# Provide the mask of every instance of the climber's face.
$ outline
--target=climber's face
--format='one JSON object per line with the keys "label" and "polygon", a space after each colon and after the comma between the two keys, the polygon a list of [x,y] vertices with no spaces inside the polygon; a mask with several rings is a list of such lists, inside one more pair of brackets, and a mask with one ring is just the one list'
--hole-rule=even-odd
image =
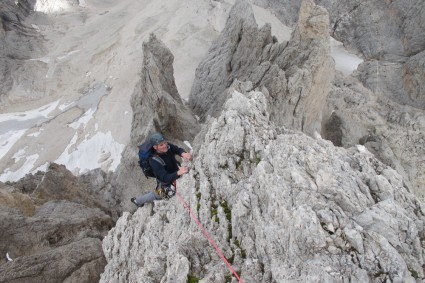
{"label": "climber's face", "polygon": [[155,146],[154,145],[154,149],[160,154],[165,153],[168,151],[169,147],[168,142],[166,141],[164,141],[159,144]]}

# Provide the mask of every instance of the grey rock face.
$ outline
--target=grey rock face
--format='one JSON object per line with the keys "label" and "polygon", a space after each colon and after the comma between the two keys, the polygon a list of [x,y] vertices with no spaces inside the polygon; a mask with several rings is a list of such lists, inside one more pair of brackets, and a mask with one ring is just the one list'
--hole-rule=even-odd
{"label": "grey rock face", "polygon": [[[423,51],[425,46],[425,14],[423,13],[425,6],[425,2],[418,0],[405,2],[400,0],[392,1],[353,1],[317,0],[316,4],[326,8],[329,12],[332,34],[336,38],[341,41],[346,45],[359,52],[367,59],[383,59],[387,60],[400,59],[404,57],[409,57]],[[298,19],[297,17],[302,1],[285,1],[269,0],[256,0],[252,2],[260,6],[273,10],[278,18],[287,25],[295,25]]]}
{"label": "grey rock face", "polygon": [[157,131],[164,133],[169,139],[190,140],[196,135],[199,129],[198,123],[195,118],[191,113],[183,104],[177,90],[174,79],[173,64],[174,57],[168,48],[151,33],[150,40],[143,44],[143,50],[144,54],[140,85],[140,89],[136,89],[132,97],[131,103],[133,108],[133,121],[131,135],[132,143],[137,145],[140,144],[147,135],[152,132]]}
{"label": "grey rock face", "polygon": [[[331,35],[342,42],[351,50],[362,55],[366,62],[359,68],[358,77],[366,86],[399,103],[424,109],[424,97],[418,90],[424,88],[423,84],[425,77],[423,73],[424,66],[425,32],[425,2],[419,0],[406,2],[402,1],[349,1],[317,0],[317,4],[326,8],[329,13]],[[299,12],[300,8],[300,1],[257,0],[253,2],[273,10],[282,22],[295,24],[296,20],[291,11]]]}
{"label": "grey rock face", "polygon": [[35,1],[31,1],[23,0],[19,1],[9,0],[4,0],[0,5],[0,89],[2,89],[2,94],[0,97],[0,101],[4,103],[7,98],[2,95],[13,88],[14,83],[19,85],[25,89],[31,87],[31,82],[36,81],[28,73],[29,70],[38,70],[33,72],[33,76],[37,74],[44,64],[40,62],[28,62],[25,60],[43,53],[42,39],[37,33],[32,26],[27,25],[25,19],[32,13]]}
{"label": "grey rock face", "polygon": [[333,36],[344,42],[344,44],[361,53],[366,60],[359,68],[358,77],[366,86],[375,92],[391,99],[400,104],[424,109],[425,105],[424,96],[420,94],[420,89],[424,89],[425,35],[425,3],[421,1],[392,1],[388,2],[382,1],[370,1],[366,2],[358,1],[343,2],[339,1],[317,1],[330,11],[331,23],[333,27]]}
{"label": "grey rock face", "polygon": [[376,93],[369,90],[355,79],[338,77],[332,90],[327,100],[327,104],[332,114],[326,114],[323,133],[323,137],[332,141],[335,145],[349,147],[358,144],[364,144],[382,162],[396,170],[404,177],[404,181],[417,196],[424,200],[424,191],[425,181],[423,157],[425,153],[425,117],[422,110],[406,105],[401,105]]}
{"label": "grey rock face", "polygon": [[351,280],[362,282],[380,281],[407,282],[423,281],[424,212],[419,202],[404,186],[402,177],[395,171],[379,161],[363,145],[347,149],[335,147],[329,142],[318,137],[314,139],[302,133],[290,131],[277,127],[270,120],[267,100],[261,92],[252,91],[245,94],[235,90],[226,103],[220,116],[209,120],[202,141],[197,149],[190,173],[182,178],[177,184],[179,195],[168,201],[160,201],[144,207],[133,214],[125,213],[103,241],[103,247],[108,263],[99,282],[186,282],[189,275],[202,279],[206,282],[225,282],[230,273],[204,235],[185,210],[180,198],[185,200],[245,282],[283,282],[302,281],[345,282]]}
{"label": "grey rock face", "polygon": [[423,1],[413,1],[405,2],[400,0],[387,2],[383,1],[349,1],[345,2],[337,1],[318,1],[319,5],[323,4],[329,10],[335,11],[332,18],[333,28],[335,37],[343,39],[345,43],[361,51],[365,58],[385,59],[398,58],[406,56],[411,56],[425,49],[425,33],[423,29],[425,25],[425,17],[423,11],[425,7]]}
{"label": "grey rock face", "polygon": [[131,103],[133,110],[133,118],[130,143],[124,150],[122,154],[121,164],[112,178],[112,186],[116,191],[116,198],[121,201],[120,210],[132,210],[136,207],[130,202],[130,198],[154,189],[155,185],[155,180],[147,180],[138,164],[138,146],[153,132],[162,132],[168,140],[178,143],[185,140],[192,141],[200,128],[199,124],[195,117],[183,103],[177,90],[174,79],[173,63],[174,57],[170,51],[155,35],[151,34],[149,40],[143,44],[143,63],[141,73],[141,79],[133,93]]}
{"label": "grey rock face", "polygon": [[333,76],[333,62],[330,56],[329,37],[328,31],[329,27],[328,15],[324,9],[314,5],[313,1],[305,1],[300,11],[299,21],[289,43],[278,44],[271,36],[270,26],[266,26],[259,30],[253,16],[252,9],[248,1],[237,1],[230,13],[225,29],[211,48],[209,54],[200,65],[197,70],[189,101],[190,105],[196,114],[205,119],[207,115],[216,116],[220,113],[222,105],[226,99],[227,95],[226,89],[236,80],[253,82],[253,88],[266,88],[269,95],[269,99],[271,118],[275,123],[312,134],[316,131],[320,131],[321,113]]}
{"label": "grey rock face", "polygon": [[[323,117],[321,132],[326,139],[332,140],[334,145],[348,147],[362,143],[380,160],[400,173],[412,191],[422,199],[424,195],[424,178],[422,173],[425,169],[422,161],[423,151],[423,110],[425,105],[423,92],[425,79],[425,59],[423,37],[424,24],[423,17],[424,3],[420,1],[408,2],[404,7],[400,1],[370,1],[366,2],[352,1],[316,1],[317,4],[327,8],[329,12],[333,36],[364,55],[366,60],[353,75],[356,79],[338,77],[332,82],[334,85],[322,113]],[[299,3],[292,2],[256,1],[255,3],[271,8],[286,16],[289,9],[298,7]],[[414,27],[410,25],[413,18],[418,23]],[[285,109],[287,104],[277,109]],[[314,89],[323,89],[323,85]],[[416,30],[421,25],[422,31]],[[324,71],[318,73],[324,75]]]}
{"label": "grey rock face", "polygon": [[[287,84],[287,91],[282,93],[272,94],[276,98],[272,100],[271,105],[281,97],[281,102],[271,109],[272,120],[281,125],[313,135],[315,131],[320,132],[322,117],[322,112],[334,75],[334,62],[330,55],[329,35],[328,31],[329,27],[329,20],[327,12],[319,6],[315,5],[313,1],[303,1],[300,11],[298,22],[287,48],[283,52],[282,57],[277,58],[278,63],[281,68],[286,70]],[[270,78],[274,85],[279,78]],[[285,115],[278,114],[283,108]]]}
{"label": "grey rock face", "polygon": [[377,94],[389,98],[399,104],[406,105],[421,109],[425,109],[425,97],[421,92],[425,87],[424,81],[425,77],[424,69],[425,67],[425,52],[422,52],[408,59],[406,63],[398,63],[379,61],[367,61],[359,65],[357,72],[354,75],[367,87]]}
{"label": "grey rock face", "polygon": [[[266,26],[261,30],[258,29],[253,13],[251,5],[247,0],[238,0],[232,8],[230,12],[224,29],[220,35],[211,47],[206,58],[201,62],[196,71],[195,78],[191,91],[189,99],[189,105],[198,116],[203,120],[209,115],[217,116],[221,110],[221,106],[227,98],[223,94],[226,88],[230,87],[234,80],[251,73],[253,69],[261,64],[259,58],[262,54],[265,47],[273,43],[273,39],[270,32],[270,26]],[[279,51],[277,48],[274,53]]]}
{"label": "grey rock face", "polygon": [[[113,219],[107,214],[114,214],[106,206],[98,202],[72,174],[62,166],[52,164],[46,174],[28,176],[17,183],[6,185],[1,183],[0,190],[0,251],[2,255],[0,262],[0,282],[11,282],[15,283],[34,282],[94,282],[99,280],[99,275],[103,269],[106,262],[101,247],[101,241],[114,224]],[[6,261],[6,252],[13,261]]]}
{"label": "grey rock face", "polygon": [[406,93],[409,98],[414,102],[412,106],[422,109],[425,109],[425,79],[425,51],[423,51],[411,57],[410,57],[404,66],[403,72],[402,74],[403,82],[402,86],[406,89]]}

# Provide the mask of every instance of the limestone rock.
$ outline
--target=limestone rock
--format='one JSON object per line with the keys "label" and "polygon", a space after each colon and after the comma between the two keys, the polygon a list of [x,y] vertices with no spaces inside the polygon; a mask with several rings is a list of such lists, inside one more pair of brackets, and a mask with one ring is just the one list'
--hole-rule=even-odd
{"label": "limestone rock", "polygon": [[[31,96],[29,89],[36,87],[43,87],[38,84],[34,87],[33,83],[37,81],[34,77],[37,77],[40,73],[40,69],[44,68],[44,63],[26,60],[43,53],[42,39],[33,27],[26,23],[26,18],[33,12],[35,1],[27,0],[13,1],[15,0],[3,0],[0,6],[0,88],[2,92],[0,96],[2,107],[7,106],[6,102],[10,99],[19,99],[19,96]],[[12,90],[19,84],[20,91]],[[3,95],[10,92],[7,97]]]}
{"label": "limestone rock", "polygon": [[[114,208],[98,202],[95,198],[96,194],[92,196],[78,179],[62,166],[52,164],[46,174],[29,175],[17,183],[0,184],[0,229],[1,233],[0,250],[2,255],[8,254],[12,261],[8,261],[2,256],[0,262],[0,282],[11,282],[15,283],[34,282],[94,282],[99,280],[99,275],[103,269],[106,262],[101,247],[101,241],[114,224],[113,219],[107,214],[114,214]],[[98,191],[97,196],[102,194]]]}
{"label": "limestone rock", "polygon": [[262,54],[265,47],[273,43],[269,25],[265,25],[263,29],[259,30],[255,21],[251,5],[247,0],[238,0],[231,9],[224,29],[220,35],[210,48],[208,54],[198,67],[195,74],[195,78],[189,98],[189,105],[198,116],[204,121],[208,115],[216,116],[220,113],[222,104],[228,98],[222,93],[232,84],[234,80],[251,73],[253,69],[261,64],[258,59]]}
{"label": "limestone rock", "polygon": [[423,190],[425,183],[425,166],[422,160],[425,153],[425,117],[423,111],[414,107],[399,104],[366,88],[355,79],[338,77],[327,100],[329,114],[325,114],[325,121],[322,134],[324,138],[331,140],[335,145],[348,147],[363,143],[382,162],[396,170],[404,177],[404,181],[411,191],[423,200],[425,196]]}
{"label": "limestone rock", "polygon": [[120,211],[134,210],[136,207],[130,201],[131,197],[153,190],[155,186],[155,179],[147,180],[138,163],[138,146],[153,132],[162,132],[167,139],[182,146],[184,140],[192,141],[200,129],[198,121],[192,113],[184,104],[177,90],[174,79],[173,63],[174,57],[170,50],[152,33],[150,37],[143,45],[143,63],[141,73],[141,79],[133,93],[131,103],[133,110],[133,117],[130,144],[123,150],[121,164],[113,175],[111,185],[117,193],[116,197],[120,203]]}
{"label": "limestone rock", "polygon": [[[393,61],[394,60],[412,56],[424,50],[425,44],[425,32],[423,28],[425,25],[425,17],[423,10],[425,6],[424,2],[419,0],[406,2],[401,0],[389,1],[375,1],[323,0],[316,0],[316,4],[326,8],[329,13],[332,35],[351,49],[363,55],[367,59],[381,59]],[[301,1],[279,0],[254,0],[253,3],[274,11],[275,15],[283,22],[288,25],[295,25],[300,7]]]}
{"label": "limestone rock", "polygon": [[300,132],[277,127],[270,120],[267,98],[259,91],[242,93],[235,90],[224,104],[221,115],[208,121],[189,174],[179,180],[177,186],[179,195],[168,201],[159,201],[144,207],[133,214],[125,213],[103,241],[103,247],[108,264],[99,282],[186,282],[189,275],[210,282],[225,282],[231,273],[183,206],[182,199],[186,202],[245,282],[266,282],[311,281],[342,282],[353,280],[361,282],[376,281],[408,282],[423,281],[424,212],[419,201],[403,184],[403,178],[395,171],[378,160],[362,145],[347,149],[335,147],[332,143],[318,137],[314,139]]}
{"label": "limestone rock", "polygon": [[[393,1],[349,1],[317,0],[316,4],[322,6],[329,11],[331,35],[344,43],[346,47],[354,53],[361,54],[365,61],[359,68],[357,76],[367,87],[398,103],[424,109],[424,97],[419,90],[424,88],[423,83],[425,79],[423,72],[424,68],[425,32],[425,16],[422,12],[425,8],[425,1],[412,1],[407,3],[401,0]],[[295,25],[298,19],[292,15],[300,10],[300,3],[295,1],[257,0],[253,3],[273,10],[283,23]]]}
{"label": "limestone rock", "polygon": [[423,1],[412,1],[408,3],[400,0],[395,1],[370,1],[366,2],[358,1],[322,1],[325,7],[334,11],[332,20],[335,37],[343,39],[344,43],[358,50],[368,59],[372,58],[390,60],[402,57],[411,56],[423,50],[425,46],[425,33],[422,27],[425,25],[425,17],[421,11],[425,8]]}
{"label": "limestone rock", "polygon": [[[330,55],[329,32],[329,19],[326,10],[319,6],[315,5],[313,1],[303,1],[300,11],[297,25],[292,35],[287,48],[283,52],[282,57],[276,59],[281,67],[286,70],[287,75],[287,91],[282,93],[272,94],[274,100],[271,104],[277,101],[277,105],[271,110],[272,118],[279,125],[283,125],[290,128],[302,131],[312,136],[315,131],[320,132],[322,119],[322,113],[335,71],[333,60]],[[284,114],[278,114],[281,110]],[[277,78],[271,80],[275,82]]]}
{"label": "limestone rock", "polygon": [[143,44],[144,57],[141,75],[140,88],[135,90],[131,102],[133,109],[133,120],[131,136],[132,144],[139,145],[148,134],[157,131],[164,133],[170,139],[193,139],[199,129],[198,122],[188,109],[184,106],[179,95],[174,81],[173,64],[174,57],[168,48],[152,33],[149,40]]}
{"label": "limestone rock", "polygon": [[401,105],[407,105],[421,109],[425,109],[425,97],[420,92],[424,87],[425,74],[423,71],[425,64],[425,51],[412,57],[405,63],[398,63],[379,61],[368,61],[359,65],[357,72],[353,75],[356,77],[368,88],[378,95],[386,97]]}
{"label": "limestone rock", "polygon": [[204,119],[209,115],[215,117],[220,113],[222,105],[226,99],[228,94],[225,90],[235,81],[252,81],[253,89],[266,87],[269,97],[271,118],[275,123],[294,129],[300,130],[312,135],[316,131],[320,131],[321,111],[328,93],[334,70],[333,62],[330,56],[329,37],[329,20],[326,11],[311,1],[304,1],[300,13],[298,24],[288,43],[278,43],[271,35],[270,26],[266,25],[261,29],[257,28],[250,2],[241,0],[236,2],[231,11],[225,28],[220,36],[210,49],[209,54],[198,67],[191,93],[189,103],[195,113]]}
{"label": "limestone rock", "polygon": [[424,93],[425,87],[425,51],[423,51],[409,58],[404,66],[402,75],[403,81],[402,86],[406,89],[406,93],[410,100],[414,102],[412,106],[420,108],[425,110],[425,97]]}

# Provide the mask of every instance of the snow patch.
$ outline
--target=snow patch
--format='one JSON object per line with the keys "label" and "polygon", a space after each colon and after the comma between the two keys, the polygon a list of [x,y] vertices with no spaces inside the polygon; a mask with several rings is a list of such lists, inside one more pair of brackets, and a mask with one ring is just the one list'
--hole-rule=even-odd
{"label": "snow patch", "polygon": [[34,11],[41,12],[47,14],[49,14],[63,11],[68,9],[71,7],[67,1],[65,0],[57,0],[53,1],[49,0],[39,0],[35,2]]}
{"label": "snow patch", "polygon": [[[17,171],[12,171],[11,172],[9,168],[6,169],[0,177],[0,181],[2,182],[11,181],[17,181],[23,177],[30,172],[30,171],[33,167],[39,156],[38,154],[33,154],[35,155],[26,156],[26,161],[25,161],[23,166],[18,169]],[[19,160],[23,157],[19,157],[14,160]]]}
{"label": "snow patch", "polygon": [[[59,100],[54,101],[48,104],[35,109],[23,112],[19,112],[0,114],[0,122],[8,122],[12,120],[21,121],[28,120],[32,120],[40,117],[49,118],[49,114],[56,109],[58,104],[59,104]],[[0,127],[0,131],[1,133],[1,129]]]}
{"label": "snow patch", "polygon": [[335,68],[340,71],[346,75],[350,75],[353,71],[357,69],[358,65],[363,62],[363,59],[354,54],[349,52],[343,45],[342,43],[336,40],[331,37],[331,43],[330,41],[331,49],[331,56],[334,58],[335,62]]}
{"label": "snow patch", "polygon": [[78,129],[81,127],[84,129],[87,125],[90,120],[94,117],[95,109],[89,109],[89,110],[85,112],[83,116],[81,116],[79,120],[69,124],[69,128],[70,127],[74,129]]}
{"label": "snow patch", "polygon": [[25,128],[25,130],[15,131],[10,131],[4,134],[0,135],[0,159],[2,159],[19,139],[25,134],[26,130]]}
{"label": "snow patch", "polygon": [[77,133],[73,138],[71,142],[59,158],[55,161],[56,163],[66,165],[67,169],[78,175],[97,168],[101,168],[105,171],[115,171],[121,160],[121,153],[125,146],[116,142],[112,136],[110,131],[106,133],[98,132],[91,138],[85,140],[75,147],[75,144],[77,140]]}

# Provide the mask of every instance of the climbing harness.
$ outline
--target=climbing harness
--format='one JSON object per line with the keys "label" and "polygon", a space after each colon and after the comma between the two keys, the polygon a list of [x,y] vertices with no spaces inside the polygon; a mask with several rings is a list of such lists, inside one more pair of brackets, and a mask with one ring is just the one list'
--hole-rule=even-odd
{"label": "climbing harness", "polygon": [[176,195],[176,184],[175,180],[172,184],[166,185],[163,184],[157,180],[157,185],[155,191],[155,192],[161,199],[168,200],[172,197]]}
{"label": "climbing harness", "polygon": [[156,188],[155,192],[161,199],[168,200],[176,194],[176,190],[174,189],[170,186],[166,187],[161,187],[163,186]]}
{"label": "climbing harness", "polygon": [[175,192],[174,192],[182,203],[184,207],[188,210],[189,213],[192,218],[201,229],[203,233],[211,244],[215,249],[217,253],[224,262],[225,262],[229,269],[237,279],[239,283],[245,283],[239,276],[232,266],[225,257],[223,253],[219,248],[215,242],[204,227],[188,205],[183,198],[177,191],[177,187],[175,184]]}

